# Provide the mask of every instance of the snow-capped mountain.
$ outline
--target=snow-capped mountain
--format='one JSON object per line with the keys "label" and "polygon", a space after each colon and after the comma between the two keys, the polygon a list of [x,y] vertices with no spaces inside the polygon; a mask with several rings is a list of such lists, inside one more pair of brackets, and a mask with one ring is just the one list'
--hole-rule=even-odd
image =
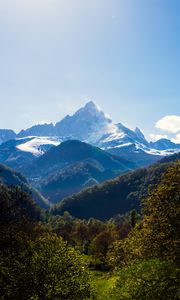
{"label": "snow-capped mountain", "polygon": [[178,144],[174,143],[167,139],[162,138],[162,139],[159,140],[155,142],[151,142],[149,143],[149,147],[155,149],[160,150],[175,149],[180,148],[180,144]]}
{"label": "snow-capped mountain", "polygon": [[[57,137],[40,137],[36,136],[34,137],[29,137],[29,138],[24,140],[23,138],[17,139],[17,141],[19,141],[18,145],[15,147],[18,149],[25,152],[29,152],[36,156],[40,156],[46,152],[53,146],[57,146],[61,143],[61,139],[60,139]],[[23,141],[22,142],[22,143],[19,142]]]}
{"label": "snow-capped mountain", "polygon": [[98,139],[105,133],[110,131],[111,130],[111,126],[113,126],[112,121],[109,117],[105,115],[103,111],[96,105],[91,101],[84,106],[84,107],[80,109],[72,116],[67,116],[61,121],[55,124],[55,130],[58,135],[62,136],[66,136],[71,138],[89,142],[90,143],[97,143]]}
{"label": "snow-capped mountain", "polygon": [[0,145],[0,163],[6,164],[7,165],[17,170],[18,170],[22,169],[20,168],[31,163],[38,157],[42,155],[46,152],[51,148],[60,144],[61,140],[57,137],[27,137],[23,138],[19,138],[10,140],[5,142]]}
{"label": "snow-capped mountain", "polygon": [[136,143],[137,144],[142,144],[146,146],[148,146],[148,143],[140,129],[136,128],[134,131],[124,126],[123,124],[119,123],[114,125],[110,128],[112,129],[109,133],[102,136],[98,143],[99,146],[104,148],[107,149],[114,147],[121,147],[124,145],[128,145]]}
{"label": "snow-capped mountain", "polygon": [[[139,128],[132,130],[120,123],[114,124],[110,117],[105,114],[99,106],[90,101],[71,116],[68,115],[60,121],[55,124],[44,124],[32,126],[32,127],[25,130],[21,130],[17,135],[12,131],[8,130],[6,131],[0,130],[0,142],[17,138],[18,142],[16,146],[18,150],[31,153],[34,155],[38,156],[42,154],[52,146],[57,145],[63,141],[74,139],[80,140],[99,147],[107,151],[117,155],[132,154],[133,153],[140,156],[145,155],[164,156],[179,151],[180,147],[180,144],[176,144],[167,139],[162,139],[156,142],[148,142]],[[23,142],[22,138],[29,138]]]}
{"label": "snow-capped mountain", "polygon": [[103,111],[96,105],[91,101],[81,108],[71,116],[68,115],[60,121],[55,124],[56,125],[50,124],[42,124],[33,126],[25,130],[20,131],[20,132],[17,136],[18,138],[30,136],[58,136],[64,139],[77,139],[82,141],[86,141],[94,143],[104,134],[112,130],[113,125],[111,119],[105,115]]}

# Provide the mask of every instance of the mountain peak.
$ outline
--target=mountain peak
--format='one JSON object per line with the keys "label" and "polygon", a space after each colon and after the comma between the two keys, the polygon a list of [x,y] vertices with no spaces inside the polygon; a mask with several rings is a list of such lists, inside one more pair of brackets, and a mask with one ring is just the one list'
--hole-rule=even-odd
{"label": "mountain peak", "polygon": [[105,114],[101,108],[92,101],[88,101],[85,105],[75,112],[72,116],[66,117],[64,119],[59,122],[55,124],[55,129],[56,131],[58,136],[65,136],[70,138],[68,139],[78,139],[82,141],[87,141],[93,144],[98,140],[99,140],[101,136],[109,130],[109,126],[110,126],[112,122],[110,118]]}
{"label": "mountain peak", "polygon": [[100,123],[110,123],[112,122],[109,116],[105,114],[101,108],[95,103],[92,101],[90,101],[85,104],[85,105],[75,112],[75,114],[71,117],[80,118],[84,118],[82,119],[88,121],[88,123],[94,123],[94,122],[99,124],[100,126]]}
{"label": "mountain peak", "polygon": [[142,131],[137,127],[136,127],[134,131],[136,133],[139,138],[144,139],[145,139],[145,137]]}
{"label": "mountain peak", "polygon": [[82,107],[77,111],[76,112],[74,115],[85,114],[91,116],[100,116],[100,115],[104,117],[104,118],[106,117],[103,111],[97,104],[92,101],[87,102],[83,107]]}
{"label": "mountain peak", "polygon": [[86,103],[84,107],[84,108],[88,109],[92,109],[98,111],[102,111],[102,110],[97,104],[92,101],[90,101]]}

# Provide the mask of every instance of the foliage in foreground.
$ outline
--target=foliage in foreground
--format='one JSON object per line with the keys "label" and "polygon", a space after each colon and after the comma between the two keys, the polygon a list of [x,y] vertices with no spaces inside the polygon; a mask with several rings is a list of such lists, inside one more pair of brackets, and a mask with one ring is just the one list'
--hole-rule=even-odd
{"label": "foliage in foreground", "polygon": [[138,226],[130,233],[128,238],[124,241],[124,246],[126,253],[129,252],[127,256],[130,261],[136,259],[148,259],[154,257],[166,260],[173,261],[177,263],[180,261],[180,230],[179,232],[180,224],[180,160],[177,163],[170,167],[163,177],[162,181],[144,201],[144,218],[141,224]]}
{"label": "foliage in foreground", "polygon": [[[92,289],[97,292],[96,299],[117,300],[177,300],[180,296],[178,289],[179,285],[179,244],[180,238],[179,234],[180,206],[180,162],[177,162],[168,169],[161,182],[154,189],[144,201],[143,220],[138,219],[135,210],[126,218],[112,219],[106,222],[99,221],[92,218],[88,221],[75,219],[67,213],[62,216],[49,217],[49,225],[38,223],[39,215],[24,194],[17,190],[11,191],[5,188],[0,189],[0,193],[2,213],[0,217],[0,243],[3,247],[0,252],[0,287],[2,300],[20,299],[29,300],[68,300],[95,299]],[[88,253],[103,266],[109,265],[114,273],[104,273],[100,277],[93,271],[94,278],[92,284],[85,265],[83,261],[88,261]],[[79,249],[84,256],[78,253],[75,248]],[[63,241],[62,237],[68,241]]]}
{"label": "foliage in foreground", "polygon": [[115,272],[117,279],[109,297],[111,299],[148,300],[152,299],[157,300],[177,300],[180,296],[178,289],[180,285],[179,279],[180,275],[179,268],[180,254],[179,250],[180,234],[179,230],[180,220],[180,162],[178,162],[170,167],[163,177],[161,182],[149,195],[144,201],[144,208],[143,210],[144,216],[143,220],[132,229],[127,238],[122,241],[116,241],[111,247],[108,254],[109,262],[117,271]]}
{"label": "foliage in foreground", "polygon": [[0,282],[1,300],[40,300],[61,299],[65,300],[88,299],[92,294],[90,286],[89,274],[83,261],[81,256],[61,238],[51,232],[48,227],[31,218],[36,216],[34,208],[29,211],[29,208],[32,208],[29,197],[18,189],[14,189],[1,187],[0,192],[1,205],[0,228]]}
{"label": "foliage in foreground", "polygon": [[125,267],[116,273],[117,279],[114,288],[111,290],[109,298],[113,300],[149,300],[171,300],[178,300],[180,295],[180,291],[178,291],[179,285],[180,283],[179,278],[180,272],[174,264],[170,262],[165,261],[161,261],[157,259],[151,259],[153,260],[141,261],[133,264],[133,265]]}
{"label": "foliage in foreground", "polygon": [[66,242],[56,236],[47,235],[43,237],[38,238],[34,241],[27,241],[26,248],[22,247],[22,241],[19,241],[18,248],[18,253],[11,252],[3,258],[1,254],[0,279],[1,299],[39,299],[37,300],[60,299],[66,300],[75,299],[88,299],[91,295],[88,272],[79,254],[73,249],[68,247]]}

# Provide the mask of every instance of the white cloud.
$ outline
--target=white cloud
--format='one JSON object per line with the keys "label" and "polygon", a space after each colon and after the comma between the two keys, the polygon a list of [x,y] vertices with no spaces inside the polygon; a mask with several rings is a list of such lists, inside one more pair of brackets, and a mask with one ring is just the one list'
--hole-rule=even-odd
{"label": "white cloud", "polygon": [[175,143],[179,143],[180,145],[180,133],[178,133],[175,137],[170,140]]}
{"label": "white cloud", "polygon": [[176,133],[180,132],[180,116],[174,115],[169,115],[164,117],[158,121],[157,122],[155,126],[156,126],[156,128],[172,133]]}
{"label": "white cloud", "polygon": [[151,141],[155,142],[156,141],[160,139],[164,139],[163,138],[167,139],[169,137],[167,135],[159,134],[150,134],[149,136]]}

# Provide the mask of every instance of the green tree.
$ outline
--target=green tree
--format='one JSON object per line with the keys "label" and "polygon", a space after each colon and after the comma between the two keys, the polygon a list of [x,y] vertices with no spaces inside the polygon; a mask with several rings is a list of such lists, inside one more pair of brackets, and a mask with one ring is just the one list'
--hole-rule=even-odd
{"label": "green tree", "polygon": [[133,229],[124,243],[124,248],[130,260],[137,258],[146,258],[157,257],[170,260],[176,262],[180,261],[179,253],[180,243],[180,231],[177,229],[180,228],[180,161],[173,164],[164,175],[161,182],[150,194],[143,202],[144,207],[143,211],[144,215],[144,220]]}
{"label": "green tree", "polygon": [[89,239],[88,227],[86,221],[84,220],[76,219],[74,222],[73,227],[72,238],[75,242],[75,243],[79,248],[80,251],[83,252],[83,249],[85,244]]}
{"label": "green tree", "polygon": [[115,300],[165,300],[178,300],[180,295],[179,292],[179,271],[174,264],[170,263],[172,262],[161,261],[157,259],[153,259],[148,261],[141,261],[130,266],[121,269],[116,275],[118,276],[116,281],[115,286],[111,291],[110,295],[110,299]]}
{"label": "green tree", "polygon": [[90,248],[90,253],[93,254],[94,258],[99,261],[102,265],[105,265],[107,261],[107,257],[108,249],[117,238],[117,234],[115,230],[109,230],[107,229],[101,232],[92,240]]}
{"label": "green tree", "polygon": [[1,293],[0,299],[5,300],[45,300],[88,299],[91,294],[89,275],[80,255],[73,249],[68,246],[62,239],[56,235],[51,233],[50,226],[49,227],[39,222],[40,216],[40,212],[30,197],[19,189],[9,188],[0,185],[0,201],[2,209],[0,215],[0,288]]}
{"label": "green tree", "polygon": [[137,218],[137,211],[136,210],[132,210],[130,214],[131,227],[134,228],[136,224]]}
{"label": "green tree", "polygon": [[[61,299],[66,300],[85,299],[89,299],[91,294],[89,275],[80,255],[72,248],[68,247],[66,242],[54,235],[46,235],[48,236],[41,237],[34,241],[28,241],[24,250],[21,246],[21,251],[19,251],[18,255],[9,255],[1,261],[0,268],[0,275],[1,299],[8,300],[12,299],[16,300],[23,299],[52,300]],[[25,241],[21,240],[21,244]]]}
{"label": "green tree", "polygon": [[119,268],[120,267],[124,265],[125,257],[126,254],[124,250],[124,241],[122,240],[117,240],[110,246],[108,251],[107,254],[107,261],[110,267],[114,269],[117,267]]}

